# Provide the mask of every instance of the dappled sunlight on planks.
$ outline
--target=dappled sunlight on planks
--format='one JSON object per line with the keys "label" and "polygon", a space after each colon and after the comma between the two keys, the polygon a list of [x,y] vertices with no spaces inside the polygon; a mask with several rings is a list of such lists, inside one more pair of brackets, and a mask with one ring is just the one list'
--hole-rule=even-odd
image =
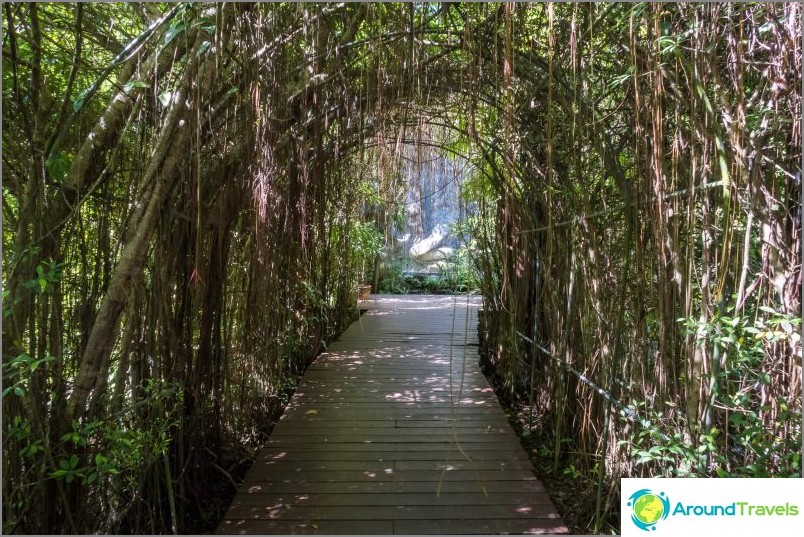
{"label": "dappled sunlight on planks", "polygon": [[244,481],[218,532],[225,533],[358,533],[566,533],[566,528],[533,471],[532,466],[479,367],[474,329],[477,304],[472,298],[467,308],[466,297],[373,297],[370,310],[310,366],[280,420]]}

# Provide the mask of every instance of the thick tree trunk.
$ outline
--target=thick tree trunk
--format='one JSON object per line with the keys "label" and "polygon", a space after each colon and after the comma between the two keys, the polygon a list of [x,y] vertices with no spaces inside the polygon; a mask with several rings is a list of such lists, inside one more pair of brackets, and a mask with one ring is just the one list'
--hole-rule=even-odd
{"label": "thick tree trunk", "polygon": [[[136,74],[145,84],[150,84],[168,71],[186,51],[185,40],[177,38],[175,47],[161,47],[139,62],[133,61],[127,63],[118,77],[115,84],[119,89],[110,100],[105,110],[83,142],[71,164],[63,185],[51,196],[49,214],[50,232],[55,232],[67,222],[68,216],[73,209],[73,204],[78,203],[85,192],[90,181],[90,173],[104,151],[113,147],[115,141],[123,131],[123,127],[135,104],[135,92],[141,92],[145,89],[133,88],[126,92],[123,88]],[[187,38],[195,40],[195,32]]]}
{"label": "thick tree trunk", "polygon": [[155,185],[147,202],[146,209],[129,241],[124,248],[119,262],[111,278],[108,290],[98,312],[82,357],[74,389],[68,402],[67,411],[68,421],[82,414],[96,387],[108,373],[109,356],[116,337],[121,314],[128,300],[133,280],[141,269],[146,256],[152,233],[165,200],[172,187],[178,166],[184,156],[190,133],[188,118],[191,105],[187,102],[190,75],[192,64],[187,69],[185,77],[161,134],[159,142],[145,173],[145,184],[155,181]]}

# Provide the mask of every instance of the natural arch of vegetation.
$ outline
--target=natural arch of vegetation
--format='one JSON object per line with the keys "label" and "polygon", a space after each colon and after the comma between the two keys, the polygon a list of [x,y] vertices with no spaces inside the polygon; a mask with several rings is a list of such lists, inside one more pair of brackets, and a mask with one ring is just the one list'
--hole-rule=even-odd
{"label": "natural arch of vegetation", "polygon": [[584,530],[604,531],[617,520],[619,477],[655,475],[801,475],[801,128],[801,34],[799,4],[165,4],[6,4],[3,14],[3,531],[49,533],[196,531],[216,521],[208,491],[229,486],[230,473],[260,445],[295,381],[323,344],[356,318],[355,287],[377,254],[359,238],[366,221],[384,234],[400,203],[402,146],[426,147],[473,164],[462,193],[479,208],[471,223],[488,362],[511,401],[522,409],[522,427],[544,438],[556,475],[569,468],[588,483],[595,517]]}

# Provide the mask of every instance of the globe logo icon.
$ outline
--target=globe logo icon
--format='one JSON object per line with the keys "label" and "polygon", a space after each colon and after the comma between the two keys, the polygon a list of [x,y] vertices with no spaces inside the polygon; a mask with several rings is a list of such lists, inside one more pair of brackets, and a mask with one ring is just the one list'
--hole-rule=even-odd
{"label": "globe logo icon", "polygon": [[648,489],[641,489],[631,495],[627,504],[632,509],[631,518],[633,523],[639,528],[645,531],[655,530],[658,522],[668,517],[670,509],[670,504],[667,495],[663,492],[655,493]]}

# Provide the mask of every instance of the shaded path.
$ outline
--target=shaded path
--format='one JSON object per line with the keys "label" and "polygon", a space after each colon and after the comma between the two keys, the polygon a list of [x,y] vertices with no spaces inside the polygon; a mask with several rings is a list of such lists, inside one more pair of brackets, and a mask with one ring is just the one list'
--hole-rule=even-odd
{"label": "shaded path", "polygon": [[568,532],[539,480],[487,381],[478,367],[475,299],[447,296],[373,296],[367,313],[310,366],[288,407],[240,488],[218,533],[358,533],[381,534],[472,533],[564,533]]}

